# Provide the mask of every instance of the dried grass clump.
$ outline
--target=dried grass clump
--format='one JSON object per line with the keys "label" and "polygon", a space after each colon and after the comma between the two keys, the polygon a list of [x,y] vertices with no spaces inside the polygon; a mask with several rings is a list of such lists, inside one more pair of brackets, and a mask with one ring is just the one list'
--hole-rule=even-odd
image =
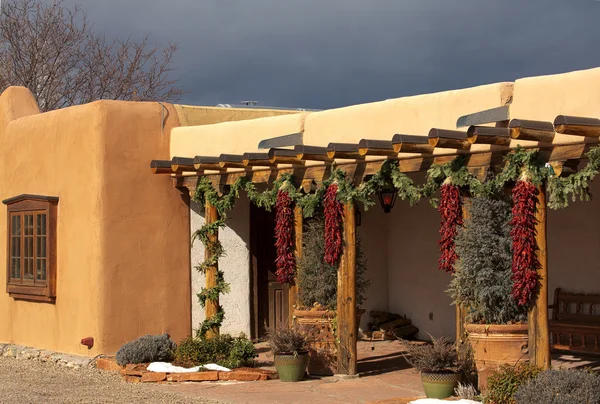
{"label": "dried grass clump", "polygon": [[158,361],[169,362],[173,360],[176,344],[171,340],[167,334],[161,335],[147,335],[125,344],[119,349],[116,355],[116,360],[118,365],[123,366],[127,364],[148,363]]}
{"label": "dried grass clump", "polygon": [[430,335],[432,344],[416,345],[406,341],[404,345],[408,355],[405,355],[405,359],[415,368],[421,372],[437,373],[454,372],[459,372],[463,370],[466,362],[462,359],[463,355],[447,337],[436,338]]}
{"label": "dried grass clump", "polygon": [[295,354],[306,352],[308,349],[308,344],[305,335],[299,330],[295,328],[284,327],[274,329],[269,329],[267,332],[268,342],[272,352],[276,355],[283,354]]}
{"label": "dried grass clump", "polygon": [[514,396],[516,404],[600,404],[600,375],[589,371],[570,369],[563,369],[561,370],[548,370],[541,373],[534,379],[520,387]]}

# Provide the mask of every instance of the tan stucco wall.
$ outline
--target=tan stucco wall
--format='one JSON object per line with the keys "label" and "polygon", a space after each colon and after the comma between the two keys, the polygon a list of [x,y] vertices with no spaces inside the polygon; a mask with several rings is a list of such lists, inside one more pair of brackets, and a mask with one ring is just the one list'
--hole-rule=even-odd
{"label": "tan stucco wall", "polygon": [[[102,101],[41,114],[32,113],[30,93],[11,89],[0,96],[0,116],[8,116],[6,105],[15,106],[13,118],[23,117],[0,127],[0,195],[2,199],[25,193],[58,196],[57,295],[56,304],[16,301],[5,293],[5,275],[0,286],[0,341],[92,356],[101,353],[114,353],[122,343],[147,333],[169,332],[176,340],[190,334],[189,276],[189,210],[179,191],[173,188],[171,178],[152,175],[147,163],[154,158],[168,158],[169,128],[177,124],[173,108],[167,105],[165,129],[161,130],[162,108],[158,103],[134,103]],[[0,217],[0,245],[6,246],[6,207],[1,205]],[[81,337],[95,337],[95,346],[90,350],[80,345]],[[0,262],[6,263],[6,248],[0,248]]]}
{"label": "tan stucco wall", "polygon": [[225,122],[211,125],[180,127],[173,130],[171,134],[171,145],[170,150],[171,156],[186,157],[193,157],[197,155],[210,156],[218,156],[223,153],[240,154],[257,150],[258,143],[263,139],[296,133],[303,131],[305,118],[309,113],[296,114],[246,120],[247,121]]}
{"label": "tan stucco wall", "polygon": [[[516,80],[514,87],[514,99],[510,109],[511,118],[546,121],[553,122],[557,115],[570,115],[586,117],[597,117],[600,106],[600,68],[571,72],[562,74],[533,77]],[[584,140],[580,137],[556,134],[554,143],[580,142]]]}
{"label": "tan stucco wall", "polygon": [[279,110],[259,108],[228,108],[218,107],[196,106],[183,105],[175,104],[174,106],[179,122],[179,126],[193,126],[213,124],[223,122],[246,120],[264,117],[270,117],[284,115],[295,114],[301,112],[296,110]]}
{"label": "tan stucco wall", "polygon": [[427,135],[431,128],[455,129],[458,117],[467,114],[504,105],[512,98],[512,83],[497,83],[470,88],[393,99],[312,113],[306,117],[304,144],[325,146],[330,142],[356,143],[362,139],[377,139],[390,140],[395,133],[421,135]]}

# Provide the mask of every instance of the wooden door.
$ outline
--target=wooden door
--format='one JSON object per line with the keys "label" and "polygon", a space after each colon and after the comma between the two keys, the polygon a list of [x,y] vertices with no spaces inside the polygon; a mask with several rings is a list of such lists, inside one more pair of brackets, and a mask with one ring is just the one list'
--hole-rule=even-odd
{"label": "wooden door", "polygon": [[251,301],[252,333],[251,338],[260,339],[265,337],[267,329],[271,328],[275,329],[288,322],[289,305],[288,301],[289,285],[277,282],[275,262],[276,254],[274,235],[275,216],[274,212],[268,212],[251,204],[250,219],[250,226],[251,238],[250,243],[252,278],[252,297]]}

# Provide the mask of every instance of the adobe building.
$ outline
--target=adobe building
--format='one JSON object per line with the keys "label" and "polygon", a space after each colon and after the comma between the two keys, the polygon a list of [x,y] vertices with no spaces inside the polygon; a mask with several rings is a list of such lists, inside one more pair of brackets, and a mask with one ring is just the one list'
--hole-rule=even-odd
{"label": "adobe building", "polygon": [[[363,139],[390,141],[395,134],[426,136],[431,128],[456,130],[458,118],[495,108],[506,116],[487,125],[500,125],[512,118],[553,122],[557,114],[598,118],[600,107],[600,68],[557,75],[529,78],[452,91],[406,97],[323,111],[289,111],[178,106],[156,102],[100,101],[41,114],[31,94],[25,88],[8,88],[0,97],[1,177],[0,196],[4,202],[0,216],[0,242],[7,246],[0,256],[7,264],[6,289],[0,295],[0,341],[89,356],[114,353],[124,343],[145,334],[169,333],[176,342],[193,333],[205,317],[196,295],[206,283],[204,277],[193,268],[204,259],[204,248],[198,241],[190,248],[190,235],[204,223],[204,209],[189,200],[199,177],[206,175],[230,185],[235,177],[293,169],[287,162],[269,167],[240,168],[232,164],[220,170],[197,172],[189,166],[177,167],[175,163],[200,156],[241,155],[258,150],[259,141],[299,133],[302,144],[326,148],[331,143],[357,144]],[[390,213],[384,213],[379,205],[364,211],[357,232],[362,238],[371,284],[364,308],[406,314],[420,330],[421,335],[456,335],[456,311],[446,293],[450,276],[437,269],[439,214],[425,201],[412,207],[405,201],[398,201]],[[274,268],[264,252],[275,247],[268,231],[261,231],[273,217],[241,196],[219,236],[227,254],[218,263],[232,289],[219,300],[227,315],[220,331],[260,337],[273,318],[268,313],[280,313],[276,320],[286,320],[289,310],[287,296],[268,274]],[[600,221],[598,200],[574,203],[566,209],[548,212],[549,294],[557,287],[573,292],[600,293],[600,273],[597,269]],[[42,259],[38,253],[38,216],[45,211],[52,222],[45,231],[48,261],[44,279],[37,279]],[[599,142],[597,138],[555,134],[550,147],[571,145],[575,149]],[[25,229],[33,227],[34,251],[11,252],[10,236],[30,244]],[[369,165],[382,161],[381,156],[366,156],[363,160],[335,158],[337,164]],[[173,167],[162,168],[155,174],[148,167],[151,160],[173,162]],[[332,163],[306,160],[303,173]],[[456,155],[458,150],[435,148],[433,158]],[[494,146],[474,143],[469,152],[494,151]],[[512,140],[510,146],[539,147],[537,142]],[[19,262],[19,279],[11,279],[12,259]],[[85,337],[94,337],[95,345],[89,350],[79,342]],[[22,225],[23,233],[12,232],[12,217]],[[410,174],[419,184],[424,178],[422,171]],[[591,191],[600,190],[597,181]]]}

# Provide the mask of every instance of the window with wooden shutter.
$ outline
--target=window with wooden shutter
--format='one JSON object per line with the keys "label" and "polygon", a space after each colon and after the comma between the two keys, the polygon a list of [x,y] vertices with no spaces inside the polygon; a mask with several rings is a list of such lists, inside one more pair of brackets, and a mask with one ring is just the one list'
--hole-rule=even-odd
{"label": "window with wooden shutter", "polygon": [[7,249],[7,291],[12,298],[19,299],[54,302],[56,295],[56,222],[58,198],[34,195],[21,195],[2,201],[7,207],[8,220]]}

